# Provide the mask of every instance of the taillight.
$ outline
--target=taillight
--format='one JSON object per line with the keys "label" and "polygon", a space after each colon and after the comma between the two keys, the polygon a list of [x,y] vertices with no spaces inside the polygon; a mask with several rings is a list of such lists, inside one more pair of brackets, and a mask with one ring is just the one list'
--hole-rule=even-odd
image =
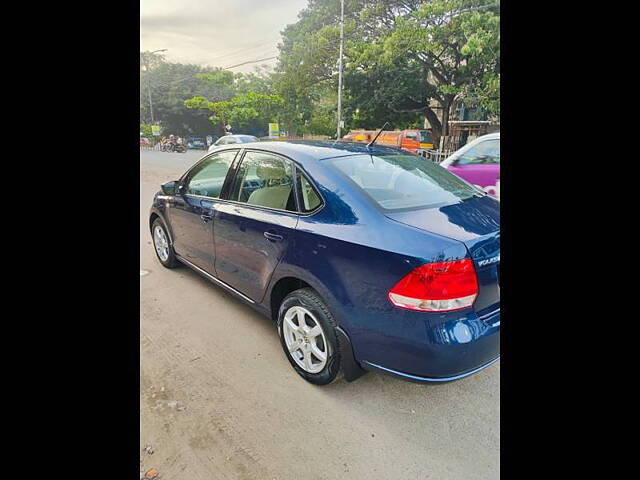
{"label": "taillight", "polygon": [[388,295],[391,302],[396,306],[413,310],[432,312],[442,312],[458,310],[472,306],[478,294],[478,285],[475,269],[470,258],[460,260],[430,263],[419,266],[404,277],[390,290]]}

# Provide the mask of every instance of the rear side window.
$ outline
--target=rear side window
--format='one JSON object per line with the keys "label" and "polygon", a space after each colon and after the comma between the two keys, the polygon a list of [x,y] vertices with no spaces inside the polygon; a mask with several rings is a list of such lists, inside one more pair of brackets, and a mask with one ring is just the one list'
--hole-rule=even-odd
{"label": "rear side window", "polygon": [[281,210],[296,211],[291,162],[280,157],[267,153],[248,151],[245,155],[236,176],[229,199],[235,201],[263,207]]}
{"label": "rear side window", "polygon": [[457,163],[460,165],[479,164],[500,164],[500,143],[499,139],[494,139],[492,140],[485,140],[474,146],[460,156]]}
{"label": "rear side window", "polygon": [[480,191],[442,167],[417,156],[399,155],[355,155],[324,160],[331,166],[354,182],[361,190],[385,210],[395,210],[417,208],[425,208],[457,203],[475,196],[485,196]]}
{"label": "rear side window", "polygon": [[302,199],[301,211],[306,213],[311,212],[317,209],[322,203],[322,201],[319,195],[311,184],[303,174],[299,174],[299,185],[300,195]]}

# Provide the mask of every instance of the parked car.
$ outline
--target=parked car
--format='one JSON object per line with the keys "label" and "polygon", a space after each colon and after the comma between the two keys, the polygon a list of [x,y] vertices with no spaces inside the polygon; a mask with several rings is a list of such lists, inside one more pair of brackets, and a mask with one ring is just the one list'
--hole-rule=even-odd
{"label": "parked car", "polygon": [[187,148],[192,149],[196,149],[207,150],[206,140],[203,138],[197,137],[193,137],[188,140],[187,144]]}
{"label": "parked car", "polygon": [[241,143],[255,142],[260,140],[257,137],[249,135],[224,135],[217,140],[210,146],[208,151],[211,152],[215,149],[220,146]]}
{"label": "parked car", "polygon": [[342,368],[348,382],[370,369],[415,382],[445,382],[466,377],[496,362],[500,354],[500,202],[435,164],[399,149],[343,142],[256,142],[224,146],[205,156],[176,180],[163,184],[152,202],[149,224],[157,257],[164,268],[186,265],[275,321],[284,353],[297,373],[313,384],[328,384]]}
{"label": "parked car", "polygon": [[441,166],[471,183],[481,188],[488,193],[498,198],[500,197],[500,132],[480,136],[461,148],[441,163]]}

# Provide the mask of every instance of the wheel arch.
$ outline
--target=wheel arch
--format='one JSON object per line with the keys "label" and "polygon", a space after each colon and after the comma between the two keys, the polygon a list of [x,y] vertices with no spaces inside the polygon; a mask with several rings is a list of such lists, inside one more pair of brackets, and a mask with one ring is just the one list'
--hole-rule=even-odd
{"label": "wheel arch", "polygon": [[272,320],[277,321],[279,307],[286,296],[296,290],[304,288],[311,288],[317,292],[316,288],[305,281],[294,276],[285,276],[278,279],[274,284],[269,293],[269,308]]}
{"label": "wheel arch", "polygon": [[[316,279],[312,279],[307,276],[296,275],[289,272],[272,281],[272,287],[268,290],[269,309],[273,320],[277,323],[279,307],[286,296],[293,291],[303,288],[310,288],[316,292],[329,308],[334,311],[335,300],[326,288]],[[343,375],[348,382],[353,381],[361,376],[366,372],[356,360],[350,338],[348,334],[340,324],[339,315],[336,318],[339,347],[341,351]],[[327,301],[327,297],[330,297],[332,301]]]}
{"label": "wheel arch", "polygon": [[152,231],[153,224],[156,219],[160,219],[162,223],[163,223],[168,234],[171,245],[173,245],[174,241],[174,236],[171,227],[166,220],[161,212],[154,207],[151,210],[149,218],[149,231]]}

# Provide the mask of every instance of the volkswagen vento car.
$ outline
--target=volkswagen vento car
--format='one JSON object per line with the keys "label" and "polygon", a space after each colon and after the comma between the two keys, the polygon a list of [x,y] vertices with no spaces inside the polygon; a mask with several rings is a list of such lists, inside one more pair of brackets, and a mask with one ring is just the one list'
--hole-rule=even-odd
{"label": "volkswagen vento car", "polygon": [[500,354],[500,226],[499,201],[435,164],[398,149],[354,143],[292,142],[256,142],[226,146],[206,155],[177,180],[163,184],[152,203],[149,224],[158,260],[167,268],[186,265],[275,321],[284,353],[294,369],[310,383],[328,384],[342,371],[349,382],[370,369],[417,382],[446,382],[473,374],[497,361]]}

